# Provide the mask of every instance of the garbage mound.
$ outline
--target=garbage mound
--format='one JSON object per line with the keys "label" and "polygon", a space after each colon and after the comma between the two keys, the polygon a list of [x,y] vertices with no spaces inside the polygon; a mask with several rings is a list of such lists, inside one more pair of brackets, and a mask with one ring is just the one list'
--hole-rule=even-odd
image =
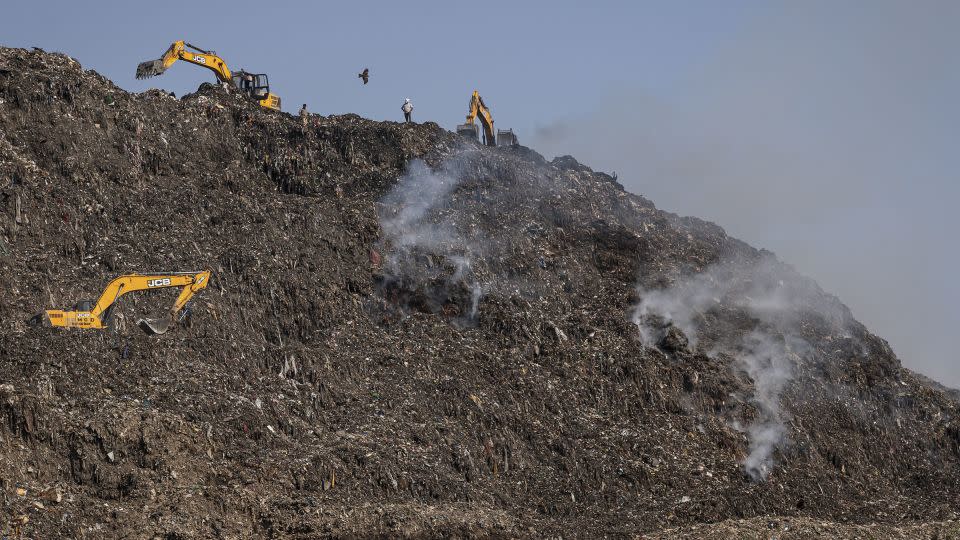
{"label": "garbage mound", "polygon": [[[760,537],[956,535],[960,492],[960,411],[956,394],[902,367],[886,343],[863,327],[841,303],[772,255],[730,237],[717,225],[667,213],[569,156],[549,161],[527,147],[481,147],[435,125],[369,121],[355,115],[298,117],[271,110],[212,84],[179,99],[157,89],[132,95],[63,54],[2,48],[0,52],[0,288],[0,484],[4,513],[0,537],[312,538],[325,536],[534,537],[558,536]],[[163,314],[177,294],[166,290],[127,294],[116,303],[109,331],[28,326],[33,314],[96,298],[112,278],[125,273],[212,270],[212,280],[166,334],[146,336],[134,321]]]}

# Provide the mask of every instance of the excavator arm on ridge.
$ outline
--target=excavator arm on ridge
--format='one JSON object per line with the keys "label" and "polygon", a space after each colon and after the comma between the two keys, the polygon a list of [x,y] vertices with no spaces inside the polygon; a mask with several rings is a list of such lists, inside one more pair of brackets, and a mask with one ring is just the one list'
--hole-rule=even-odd
{"label": "excavator arm on ridge", "polygon": [[466,123],[457,126],[457,133],[473,140],[479,140],[479,135],[475,120],[479,119],[484,135],[484,144],[491,146],[518,146],[517,136],[510,130],[504,130],[494,131],[494,122],[491,111],[485,104],[479,93],[475,90],[471,97],[466,118]]}
{"label": "excavator arm on ridge", "polygon": [[[220,82],[232,83],[232,75],[224,60],[211,51],[205,51],[181,40],[173,43],[163,56],[159,59],[142,62],[137,66],[136,79],[144,79],[162,74],[178,60],[182,60],[208,69],[214,72]],[[187,46],[197,52],[186,51]]]}
{"label": "excavator arm on ridge", "polygon": [[141,62],[138,66],[136,72],[136,79],[144,79],[162,74],[178,60],[182,60],[213,71],[219,82],[230,85],[257,102],[263,107],[275,110],[281,110],[281,100],[279,96],[270,92],[269,80],[266,74],[260,73],[249,73],[242,70],[233,73],[227,66],[226,62],[213,51],[205,50],[180,40],[173,43],[160,59]]}
{"label": "excavator arm on ridge", "polygon": [[494,128],[494,122],[490,110],[484,103],[479,93],[475,90],[472,95],[468,108],[468,112],[465,124],[459,125],[457,130],[461,135],[465,135],[474,139],[478,139],[478,134],[475,125],[475,119],[479,118],[481,124],[484,132],[485,144],[489,146],[496,146],[496,141]]}

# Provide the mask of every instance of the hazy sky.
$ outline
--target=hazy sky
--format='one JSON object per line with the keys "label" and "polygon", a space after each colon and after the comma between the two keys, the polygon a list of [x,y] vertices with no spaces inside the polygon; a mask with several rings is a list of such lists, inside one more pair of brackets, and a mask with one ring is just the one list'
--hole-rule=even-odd
{"label": "hazy sky", "polygon": [[[960,181],[960,1],[908,0],[753,2],[739,1],[587,2],[365,2],[323,3],[208,1],[166,7],[160,2],[57,2],[37,0],[6,5],[0,24],[0,44],[66,52],[130,91],[161,87],[181,95],[212,79],[208,71],[184,63],[153,79],[138,82],[133,76],[138,62],[156,58],[177,38],[219,52],[232,68],[268,73],[288,112],[296,112],[302,102],[319,114],[354,112],[370,118],[400,120],[403,97],[413,99],[415,121],[433,120],[450,129],[462,121],[471,90],[478,89],[493,110],[499,128],[513,127],[522,142],[548,156],[569,153],[598,170],[615,171],[628,189],[651,198],[660,208],[713,220],[734,236],[771,250],[841,298],[868,327],[888,340],[906,365],[953,386],[960,386],[953,335],[960,330],[960,286],[957,282]],[[355,75],[368,66],[371,84],[363,86]]]}

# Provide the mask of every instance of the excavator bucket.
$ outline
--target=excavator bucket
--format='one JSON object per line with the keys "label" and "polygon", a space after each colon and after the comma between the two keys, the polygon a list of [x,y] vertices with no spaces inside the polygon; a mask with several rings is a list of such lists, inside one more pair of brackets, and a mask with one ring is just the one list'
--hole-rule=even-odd
{"label": "excavator bucket", "polygon": [[138,326],[146,333],[152,335],[158,335],[163,334],[168,331],[175,321],[182,324],[192,314],[192,309],[187,302],[179,312],[156,318],[142,318],[137,321]]}
{"label": "excavator bucket", "polygon": [[457,133],[460,135],[475,141],[479,139],[479,130],[477,124],[462,124],[457,126]]}
{"label": "excavator bucket", "polygon": [[152,335],[158,335],[166,333],[169,329],[171,324],[171,319],[168,315],[167,317],[153,318],[142,318],[137,321],[138,326],[146,333]]}
{"label": "excavator bucket", "polygon": [[507,130],[498,130],[497,135],[497,146],[516,146],[519,144],[516,136],[513,132],[511,128]]}
{"label": "excavator bucket", "polygon": [[162,74],[165,70],[163,59],[159,59],[142,62],[138,65],[136,72],[136,79],[144,79]]}

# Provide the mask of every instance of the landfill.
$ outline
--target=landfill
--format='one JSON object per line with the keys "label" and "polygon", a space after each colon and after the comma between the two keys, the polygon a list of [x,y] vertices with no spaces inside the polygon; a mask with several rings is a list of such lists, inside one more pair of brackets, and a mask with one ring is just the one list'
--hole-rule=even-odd
{"label": "landfill", "polygon": [[[548,160],[524,146],[486,147],[433,124],[371,121],[352,114],[301,118],[264,107],[214,84],[179,98],[159,90],[131,94],[64,54],[0,47],[0,474],[0,538],[315,538],[319,537],[538,538],[960,538],[960,394],[904,368],[883,339],[870,333],[841,302],[767,251],[754,249],[708,221],[671,214],[569,156]],[[97,297],[111,279],[126,272],[212,271],[211,284],[192,299],[189,314],[164,335],[146,335],[134,322],[170,307],[177,291],[136,292],[118,300],[111,330],[60,329],[28,324],[40,312]]]}

